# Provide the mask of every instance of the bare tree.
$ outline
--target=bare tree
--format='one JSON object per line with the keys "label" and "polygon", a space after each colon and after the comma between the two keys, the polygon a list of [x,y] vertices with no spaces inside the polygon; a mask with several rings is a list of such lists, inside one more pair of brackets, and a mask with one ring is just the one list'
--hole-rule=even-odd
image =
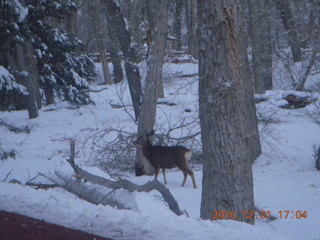
{"label": "bare tree", "polygon": [[200,29],[200,44],[201,48],[199,67],[199,97],[201,134],[203,147],[203,173],[201,211],[201,218],[209,220],[212,216],[211,211],[236,211],[238,220],[254,224],[254,218],[248,218],[244,213],[254,211],[252,162],[259,152],[260,143],[255,147],[255,151],[251,150],[253,143],[252,139],[259,139],[257,128],[253,93],[253,89],[248,72],[248,63],[243,36],[243,19],[241,5],[238,0],[198,0],[198,10]]}
{"label": "bare tree", "polygon": [[[149,3],[152,4],[155,13],[154,20],[154,26],[152,29],[152,40],[149,56],[147,60],[147,70],[145,82],[144,92],[142,96],[140,111],[140,115],[138,121],[138,137],[146,132],[145,131],[149,132],[154,129],[156,115],[157,93],[158,82],[162,79],[162,68],[164,60],[165,50],[166,49],[168,12],[168,0],[157,0]],[[140,149],[138,152],[135,167],[136,171],[136,175],[153,174],[153,168],[149,161],[146,158],[145,159]]]}
{"label": "bare tree", "polygon": [[129,85],[130,92],[136,119],[137,120],[139,116],[140,112],[140,100],[142,93],[141,86],[139,69],[137,65],[137,56],[134,49],[132,45],[130,33],[127,28],[121,9],[114,0],[100,0],[101,4],[105,7],[105,15],[111,28],[115,30],[112,32],[116,33],[124,57],[125,69]]}
{"label": "bare tree", "polygon": [[185,3],[185,9],[186,23],[187,35],[188,51],[194,58],[198,59],[199,57],[198,45],[197,28],[197,15],[196,0],[186,0]]}
{"label": "bare tree", "polygon": [[272,90],[272,42],[270,21],[268,12],[270,8],[270,4],[269,1],[255,0],[248,0],[249,12],[249,31],[251,40],[252,52],[252,68],[255,90],[256,93],[263,93],[267,90]]}
{"label": "bare tree", "polygon": [[[151,1],[146,1],[147,15],[149,28],[147,32],[147,37],[148,53],[147,55],[149,58],[151,50],[151,45],[153,44],[154,38],[153,40],[154,35],[154,31],[156,31],[155,27],[157,27],[155,24],[155,15],[158,10],[155,6],[155,3]],[[157,86],[156,88],[157,90],[157,98],[163,98],[164,96],[163,82],[162,77],[160,78],[158,78],[156,82]],[[167,37],[167,26],[164,33]],[[164,46],[160,46],[166,48],[166,41],[161,44],[165,44]]]}
{"label": "bare tree", "polygon": [[175,0],[175,6],[174,23],[174,32],[176,36],[177,40],[176,41],[176,50],[182,50],[182,41],[181,30],[181,26],[182,18],[181,20],[182,14],[181,15],[182,11],[183,4],[182,0]]}
{"label": "bare tree", "polygon": [[288,32],[289,44],[291,48],[292,56],[294,62],[300,62],[302,58],[301,45],[301,44],[298,33],[296,28],[296,24],[294,18],[292,14],[292,11],[290,7],[290,1],[288,0],[273,0],[274,3],[279,13],[280,17],[287,32]]}
{"label": "bare tree", "polygon": [[106,51],[105,40],[102,35],[101,30],[101,26],[100,22],[101,19],[99,5],[99,0],[93,0],[95,1],[90,1],[89,6],[89,12],[91,16],[93,29],[94,29],[95,41],[100,57],[102,65],[104,80],[104,84],[111,84],[112,82],[108,65],[108,61]]}

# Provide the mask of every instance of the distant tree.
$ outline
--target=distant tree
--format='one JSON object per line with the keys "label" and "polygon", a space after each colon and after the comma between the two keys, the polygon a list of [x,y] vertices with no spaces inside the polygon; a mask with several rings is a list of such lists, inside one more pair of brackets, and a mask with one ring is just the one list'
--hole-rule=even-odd
{"label": "distant tree", "polygon": [[197,7],[196,0],[186,0],[184,1],[185,5],[185,17],[186,21],[187,39],[188,53],[198,60],[199,57],[199,50],[198,43],[199,43],[197,35]]}
{"label": "distant tree", "polygon": [[[94,65],[90,58],[83,53],[83,45],[75,36],[66,32],[54,25],[56,19],[60,20],[65,18],[70,13],[67,11],[74,11],[75,6],[70,0],[66,5],[62,5],[59,1],[53,1],[43,0],[39,1],[28,0],[24,1],[9,1],[1,2],[0,30],[0,38],[2,43],[0,47],[1,58],[0,59],[0,64],[5,68],[11,72],[15,82],[26,87],[27,96],[34,96],[37,108],[41,107],[42,103],[39,89],[42,88],[45,96],[47,105],[53,103],[55,96],[60,96],[63,100],[67,100],[74,104],[85,104],[92,103],[88,90],[88,80],[94,80],[96,76]],[[21,109],[30,108],[31,101],[23,101],[25,93],[17,90],[21,88],[15,88],[16,95],[12,96],[12,91],[1,91],[0,96],[6,100],[4,105],[0,104],[2,109]],[[28,84],[27,80],[32,80],[31,84]],[[26,3],[25,7],[20,3]]]}
{"label": "distant tree", "polygon": [[291,47],[292,57],[294,62],[300,62],[302,59],[301,43],[298,32],[297,27],[290,5],[291,5],[291,1],[287,0],[273,0],[274,3],[278,11],[280,17],[284,26],[284,27],[288,34],[288,38],[289,46]]}
{"label": "distant tree", "polygon": [[182,50],[182,37],[181,33],[182,29],[182,15],[183,1],[181,0],[175,0],[175,6],[174,23],[174,32],[177,39],[176,42],[176,50]]}
{"label": "distant tree", "polygon": [[244,212],[254,211],[252,164],[253,160],[259,155],[260,144],[254,103],[253,88],[248,70],[248,62],[243,33],[243,13],[240,2],[236,0],[198,0],[198,10],[200,29],[199,89],[199,103],[201,134],[203,149],[203,168],[202,195],[200,215],[202,219],[212,219],[212,210],[233,212],[237,212],[237,220],[254,224],[254,218],[245,217]]}
{"label": "distant tree", "polygon": [[100,21],[101,17],[100,10],[101,10],[99,5],[101,1],[97,0],[94,0],[89,2],[89,10],[90,16],[92,20],[92,26],[94,30],[94,34],[95,38],[94,41],[96,45],[96,47],[99,53],[103,71],[104,83],[105,84],[111,84],[112,82],[108,65],[108,61],[106,52],[105,39],[103,38],[102,31],[102,27]]}
{"label": "distant tree", "polygon": [[125,69],[128,82],[136,120],[138,119],[140,112],[140,99],[142,94],[139,69],[137,65],[138,61],[136,52],[132,45],[131,36],[129,32],[121,9],[119,5],[113,0],[100,0],[101,3],[105,10],[105,15],[111,28],[113,28],[113,33],[115,33],[122,51],[123,53]]}
{"label": "distant tree", "polygon": [[[1,51],[3,55],[2,64],[6,67],[10,66],[13,75],[7,74],[6,69],[4,74],[8,75],[2,79],[7,83],[15,80],[18,84],[12,86],[23,85],[27,92],[21,95],[20,88],[13,88],[18,91],[18,96],[9,96],[15,91],[10,91],[10,85],[2,84],[1,94],[4,100],[17,101],[15,102],[5,103],[10,105],[13,109],[18,108],[28,108],[29,118],[35,118],[39,115],[38,108],[41,108],[41,102],[38,78],[38,73],[33,53],[33,47],[31,42],[32,36],[28,27],[24,22],[25,21],[27,8],[18,2],[6,2],[1,4],[1,10],[0,16],[1,40],[5,40],[2,46]],[[9,97],[5,95],[8,93]],[[6,106],[2,106],[4,109]]]}
{"label": "distant tree", "polygon": [[256,93],[263,93],[267,90],[272,90],[272,55],[273,51],[271,29],[270,14],[269,16],[268,10],[271,7],[269,1],[259,0],[248,0],[249,12],[249,34],[251,39],[252,53],[252,68],[254,84]]}
{"label": "distant tree", "polygon": [[76,6],[70,1],[67,5],[63,5],[56,1],[42,0],[29,6],[28,23],[33,34],[37,63],[39,70],[41,87],[44,89],[47,104],[53,103],[55,93],[64,100],[66,100],[74,104],[79,104],[79,105],[92,103],[88,90],[89,85],[87,81],[92,81],[96,79],[95,67],[92,61],[84,52],[84,47],[81,41],[72,34],[64,31],[60,28],[48,24],[46,19],[58,19],[56,21],[63,19],[70,14],[69,11],[73,12]]}

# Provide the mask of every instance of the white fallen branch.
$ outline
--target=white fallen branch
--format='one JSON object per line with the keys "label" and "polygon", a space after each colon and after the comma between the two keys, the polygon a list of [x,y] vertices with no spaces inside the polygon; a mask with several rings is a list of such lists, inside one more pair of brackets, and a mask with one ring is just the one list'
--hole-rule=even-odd
{"label": "white fallen branch", "polygon": [[77,165],[76,165],[74,161],[75,157],[75,141],[70,139],[70,158],[67,160],[75,172],[77,177],[83,178],[86,181],[103,186],[112,189],[124,189],[132,192],[136,191],[141,192],[149,192],[153,190],[157,190],[162,196],[164,200],[168,205],[170,210],[174,212],[177,215],[181,215],[184,213],[180,209],[177,202],[173,196],[167,188],[162,184],[156,180],[150,181],[143,185],[138,185],[131,182],[125,179],[121,179],[121,178],[116,181],[109,180],[105,178],[92,174],[82,169]]}

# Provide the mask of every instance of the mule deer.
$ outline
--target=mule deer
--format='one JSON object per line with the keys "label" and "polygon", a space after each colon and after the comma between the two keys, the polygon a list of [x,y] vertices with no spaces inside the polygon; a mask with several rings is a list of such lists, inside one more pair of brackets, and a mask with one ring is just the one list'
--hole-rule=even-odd
{"label": "mule deer", "polygon": [[188,167],[188,164],[192,154],[191,150],[188,149],[182,146],[153,146],[150,141],[149,137],[154,135],[154,130],[149,133],[138,137],[133,143],[133,144],[142,148],[143,155],[148,159],[155,169],[155,179],[157,179],[159,173],[160,167],[163,173],[164,179],[164,183],[167,184],[166,176],[165,173],[165,169],[169,169],[177,167],[183,172],[184,178],[181,186],[183,187],[185,185],[188,174],[191,176],[194,188],[197,188],[195,179],[193,171]]}

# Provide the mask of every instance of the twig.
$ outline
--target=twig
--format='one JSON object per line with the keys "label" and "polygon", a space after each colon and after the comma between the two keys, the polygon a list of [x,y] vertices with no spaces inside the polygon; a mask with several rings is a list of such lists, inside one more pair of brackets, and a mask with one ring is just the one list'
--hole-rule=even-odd
{"label": "twig", "polygon": [[10,170],[10,171],[2,181],[3,182],[5,182],[11,173],[12,173],[13,169]]}
{"label": "twig", "polygon": [[107,87],[97,90],[91,89],[89,89],[89,92],[97,93],[108,89]]}

